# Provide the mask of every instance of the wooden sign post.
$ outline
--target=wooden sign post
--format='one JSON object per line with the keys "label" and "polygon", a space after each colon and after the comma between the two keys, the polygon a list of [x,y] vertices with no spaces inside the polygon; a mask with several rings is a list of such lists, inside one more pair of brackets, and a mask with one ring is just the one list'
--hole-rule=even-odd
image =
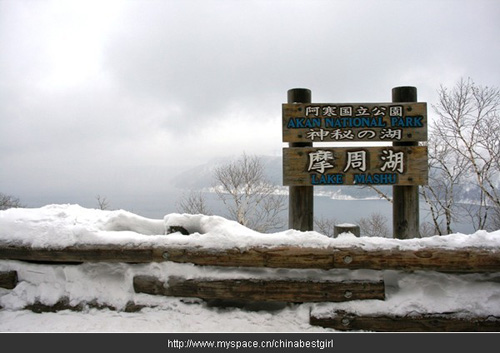
{"label": "wooden sign post", "polygon": [[[427,104],[416,102],[416,89],[412,87],[399,87],[393,89],[393,103],[311,103],[309,90],[299,89],[289,90],[288,104],[283,104],[283,141],[289,143],[289,148],[283,148],[283,184],[290,186],[289,226],[293,229],[304,230],[313,230],[313,210],[312,187],[322,185],[392,185],[394,193],[393,212],[394,237],[402,239],[419,236],[418,197],[418,185],[426,185],[428,176],[427,147],[418,145],[418,141],[427,141]],[[313,147],[313,142],[345,143],[355,141],[364,143],[355,146],[345,147]],[[367,142],[387,142],[387,146],[369,146]],[[303,94],[308,91],[309,95],[304,98]]]}
{"label": "wooden sign post", "polygon": [[[403,186],[395,185],[393,188],[393,237],[399,239],[420,238],[419,197],[418,185]],[[396,103],[403,102],[417,102],[417,89],[414,87],[396,87],[392,89],[392,101]],[[403,142],[398,141],[393,143],[394,146],[419,146],[417,141]]]}
{"label": "wooden sign post", "polygon": [[[314,220],[314,209],[313,186],[301,186],[291,185],[289,188],[289,228],[302,231],[309,231],[313,230]],[[289,90],[287,99],[289,104],[304,103],[311,103],[311,91],[308,89],[297,88]],[[312,142],[304,141],[289,141],[289,147],[294,148],[312,147]]]}

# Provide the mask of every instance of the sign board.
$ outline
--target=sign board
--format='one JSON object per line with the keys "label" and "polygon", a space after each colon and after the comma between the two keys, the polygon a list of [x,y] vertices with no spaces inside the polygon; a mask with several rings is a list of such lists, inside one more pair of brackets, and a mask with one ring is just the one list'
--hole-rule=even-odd
{"label": "sign board", "polygon": [[305,186],[338,185],[427,185],[428,166],[427,159],[427,146],[390,146],[388,147],[356,147],[328,148],[300,147],[283,149],[283,185]]}
{"label": "sign board", "polygon": [[352,103],[341,104],[333,103],[320,104],[308,103],[282,104],[283,136],[283,142],[339,142],[362,141],[381,141],[392,142],[427,141],[427,103]]}

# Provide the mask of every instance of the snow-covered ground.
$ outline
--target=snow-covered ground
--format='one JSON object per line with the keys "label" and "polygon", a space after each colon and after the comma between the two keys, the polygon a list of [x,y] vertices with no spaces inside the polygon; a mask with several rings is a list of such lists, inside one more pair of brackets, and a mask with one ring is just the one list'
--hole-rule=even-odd
{"label": "snow-covered ground", "polygon": [[[500,273],[480,274],[448,274],[433,272],[416,272],[357,270],[317,270],[204,267],[170,262],[144,264],[96,263],[49,265],[6,260],[0,260],[0,272],[16,270],[20,281],[13,290],[0,289],[0,331],[33,332],[317,332],[333,331],[309,325],[309,316],[311,312],[317,315],[327,314],[340,309],[358,313],[388,313],[399,314],[461,311],[465,315],[500,316]],[[407,240],[380,238],[357,238],[350,234],[343,234],[334,240],[315,232],[301,232],[290,230],[272,234],[262,234],[220,217],[214,216],[170,214],[159,220],[145,218],[123,210],[107,211],[83,208],[77,205],[50,205],[34,209],[11,209],[0,212],[0,245],[20,245],[38,248],[57,248],[87,244],[123,244],[128,246],[147,247],[154,245],[177,246],[199,246],[218,249],[298,245],[312,247],[334,247],[357,246],[367,249],[420,249],[426,247],[455,248],[476,247],[500,249],[500,231],[463,234]],[[189,278],[296,278],[313,280],[324,279],[384,279],[386,286],[386,300],[369,300],[338,303],[294,304],[263,310],[246,307],[221,307],[209,305],[200,299],[172,298],[134,293],[132,278],[141,274],[153,275],[165,280],[170,276]],[[79,312],[66,310],[55,313],[36,314],[23,308],[36,302],[52,306],[66,297],[71,305],[94,302],[118,309],[89,309]],[[166,229],[173,225],[185,227],[192,234],[188,236],[178,233],[166,234]],[[129,302],[149,306],[136,313],[122,311]]]}

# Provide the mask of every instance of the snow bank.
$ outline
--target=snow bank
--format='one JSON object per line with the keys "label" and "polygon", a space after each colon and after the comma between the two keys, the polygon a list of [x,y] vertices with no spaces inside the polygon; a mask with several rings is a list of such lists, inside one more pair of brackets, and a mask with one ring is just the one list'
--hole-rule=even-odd
{"label": "snow bank", "polygon": [[386,287],[386,301],[367,300],[338,303],[326,303],[315,305],[311,313],[318,317],[332,316],[335,311],[343,310],[361,315],[379,315],[389,313],[402,316],[414,314],[459,312],[464,316],[500,316],[500,274],[472,274],[462,275],[438,273],[433,271],[408,273],[397,271],[382,271]]}
{"label": "snow bank", "polygon": [[[0,261],[0,271],[17,270],[20,283],[12,290],[0,289],[0,304],[3,308],[0,312],[0,332],[12,331],[17,332],[304,332],[329,331],[308,325],[310,305],[293,305],[274,312],[251,311],[235,308],[224,308],[211,307],[201,300],[194,298],[174,298],[134,293],[132,285],[132,277],[137,274],[157,275],[161,279],[169,274],[194,276],[195,272],[192,265],[179,265],[170,263],[137,265],[100,263],[76,265],[61,265],[55,266],[30,264],[13,261]],[[55,313],[38,314],[21,309],[36,302],[47,305],[53,305],[66,297],[72,306],[93,302],[98,298],[97,304],[116,308],[117,311],[107,310],[87,309],[81,312],[73,312],[66,310]],[[129,313],[122,311],[129,301],[147,307],[136,313]],[[204,269],[206,275],[210,269]],[[218,276],[215,270],[212,276]]]}
{"label": "snow bank", "polygon": [[[144,264],[104,263],[86,263],[78,265],[46,265],[0,260],[0,271],[18,271],[19,284],[12,290],[0,289],[0,331],[85,332],[139,331],[156,332],[283,332],[332,331],[309,325],[309,311],[316,316],[332,315],[338,309],[360,314],[390,313],[404,315],[415,313],[450,312],[459,311],[466,315],[500,315],[500,273],[482,274],[447,274],[428,271],[411,272],[333,269],[329,270],[209,267],[168,262]],[[457,248],[467,247],[500,248],[500,232],[480,231],[470,235],[460,234],[408,240],[356,237],[351,234],[342,234],[333,240],[316,232],[300,232],[291,230],[272,234],[262,234],[220,217],[199,215],[171,214],[160,220],[147,219],[126,211],[106,211],[83,208],[77,205],[50,205],[36,209],[12,209],[0,212],[0,244],[50,248],[57,248],[82,244],[120,244],[138,246],[158,245],[179,246],[199,246],[222,249],[235,247],[296,245],[315,247],[338,247],[357,246],[367,249],[418,249],[424,247]],[[384,280],[386,287],[386,300],[372,300],[330,303],[291,305],[271,312],[240,309],[211,307],[201,300],[172,298],[134,293],[132,278],[137,275],[153,275],[166,282],[171,277],[218,279],[233,278],[324,280]],[[65,311],[59,313],[35,314],[21,309],[35,302],[52,305],[66,298],[70,305],[93,302],[115,308],[119,311],[89,309],[81,313]],[[129,302],[149,306],[138,313],[126,313],[121,311]],[[188,237],[179,233],[166,234],[170,226],[181,226],[191,233]]]}
{"label": "snow bank", "polygon": [[[148,219],[123,210],[111,211],[88,209],[75,205],[49,205],[38,209],[11,209],[0,212],[0,244],[22,245],[40,248],[58,248],[83,244],[124,244],[138,246],[158,245],[181,246],[201,246],[211,248],[246,248],[254,246],[269,247],[275,246],[334,247],[346,247],[357,246],[367,250],[399,248],[400,249],[416,250],[424,247],[455,248],[471,247],[500,248],[500,231],[493,232],[479,231],[470,235],[460,234],[405,240],[371,237],[357,237],[346,235],[333,239],[316,232],[303,232],[291,230],[270,234],[258,233],[235,222],[216,216],[177,214],[166,215],[163,220]],[[172,226],[181,226],[190,232],[189,237],[179,233],[167,234],[166,230]]]}
{"label": "snow bank", "polygon": [[[370,271],[327,270],[246,269],[201,267],[190,264],[161,263],[143,264],[119,264],[101,263],[74,265],[48,265],[30,264],[14,261],[0,261],[0,271],[18,271],[19,283],[13,290],[0,289],[0,331],[85,332],[135,331],[188,332],[297,332],[332,331],[309,325],[309,312],[316,316],[332,316],[336,310],[344,310],[360,315],[372,315],[388,313],[399,315],[431,313],[459,312],[465,316],[500,316],[500,273],[455,275],[432,272]],[[386,300],[362,300],[339,303],[293,304],[271,311],[254,311],[243,308],[222,308],[212,307],[203,301],[195,298],[174,298],[135,293],[132,284],[134,275],[152,275],[166,281],[171,276],[187,278],[225,279],[258,278],[344,280],[351,279],[384,280],[386,285]],[[63,311],[58,314],[33,314],[21,309],[34,303],[53,305],[66,297],[73,306],[97,301],[99,305],[114,307],[117,311],[91,309],[78,313]],[[148,306],[137,313],[122,312],[128,302]]]}
{"label": "snow bank", "polygon": [[19,310],[26,306],[39,302],[46,305],[53,305],[63,298],[68,298],[73,306],[82,303],[88,303],[98,298],[100,304],[123,310],[130,301],[144,305],[159,305],[163,301],[157,297],[135,293],[132,286],[134,275],[152,275],[167,283],[170,276],[186,279],[200,278],[216,280],[227,279],[295,279],[315,281],[320,280],[374,280],[383,278],[376,271],[364,270],[353,271],[343,270],[338,271],[269,269],[263,268],[229,268],[205,266],[201,267],[190,264],[179,264],[170,262],[143,264],[86,263],[79,265],[48,265],[28,264],[16,261],[0,261],[0,271],[18,271],[19,284],[12,290],[5,290],[0,288],[0,306],[10,310]]}
{"label": "snow bank", "polygon": [[77,205],[49,205],[38,209],[17,208],[0,211],[0,243],[10,245],[21,245],[39,248],[58,248],[81,244],[126,243],[139,243],[141,238],[145,240],[145,235],[163,234],[163,221],[147,219],[123,210],[115,211],[107,211],[83,208]]}

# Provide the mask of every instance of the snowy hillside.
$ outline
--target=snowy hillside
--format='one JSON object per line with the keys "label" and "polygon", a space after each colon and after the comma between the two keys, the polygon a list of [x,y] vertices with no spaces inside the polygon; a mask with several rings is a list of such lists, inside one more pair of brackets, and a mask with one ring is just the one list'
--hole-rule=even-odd
{"label": "snowy hillside", "polygon": [[[0,259],[0,272],[17,271],[20,283],[13,289],[0,288],[0,331],[85,332],[139,332],[327,332],[332,330],[309,325],[309,312],[321,315],[339,309],[360,313],[390,312],[404,315],[409,313],[458,312],[474,316],[500,316],[500,273],[470,274],[448,274],[429,271],[404,272],[400,271],[292,269],[203,267],[166,261],[159,263],[134,264],[116,263],[92,263],[49,265]],[[343,234],[334,240],[315,232],[301,232],[290,230],[272,234],[261,234],[226,219],[213,216],[170,214],[161,219],[148,219],[126,211],[105,211],[83,208],[77,205],[50,205],[34,209],[12,209],[0,212],[0,245],[55,249],[93,244],[115,244],[140,248],[156,245],[184,247],[203,247],[215,249],[245,249],[250,247],[299,246],[318,248],[355,246],[368,250],[383,249],[401,249],[416,250],[428,247],[455,249],[473,247],[500,249],[500,231],[488,233],[483,231],[468,235],[460,234],[422,239],[400,240],[381,238],[357,238],[350,234]],[[255,307],[217,307],[198,299],[164,297],[134,292],[131,279],[136,275],[151,275],[165,279],[171,276],[189,279],[196,278],[222,279],[227,278],[254,278],[258,279],[301,278],[312,281],[324,279],[384,279],[386,287],[386,300],[353,301],[340,303],[290,304],[257,311]],[[95,302],[97,298],[99,304],[116,309],[88,309],[78,312],[65,310],[55,313],[36,314],[24,309],[36,302],[49,306],[66,299],[70,305]],[[180,233],[164,234],[171,225],[182,226],[192,234],[186,236]],[[146,307],[138,312],[131,313],[123,311],[130,302]]]}
{"label": "snowy hillside", "polygon": [[[171,181],[172,185],[179,189],[188,190],[207,190],[211,188],[214,182],[212,177],[214,168],[222,165],[232,159],[217,158],[211,160],[207,163],[195,166],[176,175],[172,176]],[[333,185],[323,186],[319,185],[314,188],[315,195],[320,196],[327,196],[336,199],[371,199],[381,197],[373,189],[367,186],[337,186]],[[275,185],[282,187],[283,181],[282,156],[271,156],[261,155],[257,157],[261,160],[266,178]],[[475,200],[480,193],[480,189],[475,184],[475,180],[472,179],[461,184],[457,184],[454,189],[456,199],[458,203],[466,203],[471,200]],[[377,189],[385,195],[392,197],[392,185],[378,185]],[[497,189],[500,187],[500,177],[495,185]],[[287,187],[282,188],[287,192]],[[428,173],[432,175],[432,170]],[[186,175],[191,176],[186,179]]]}
{"label": "snowy hillside", "polygon": [[[179,189],[186,190],[207,190],[213,187],[214,182],[213,177],[214,168],[221,166],[231,160],[229,159],[217,158],[211,160],[207,163],[195,166],[176,175],[172,176],[171,181],[172,185]],[[369,198],[378,198],[377,193],[370,188],[366,187],[348,186],[315,186],[315,194],[319,196],[325,196],[342,199],[345,198],[362,199]],[[282,156],[270,156],[260,155],[258,157],[262,164],[265,176],[269,182],[282,188],[285,192],[289,191],[287,187],[283,187]],[[392,186],[380,186],[379,189],[387,195],[392,195]],[[191,176],[186,179],[186,175]]]}

